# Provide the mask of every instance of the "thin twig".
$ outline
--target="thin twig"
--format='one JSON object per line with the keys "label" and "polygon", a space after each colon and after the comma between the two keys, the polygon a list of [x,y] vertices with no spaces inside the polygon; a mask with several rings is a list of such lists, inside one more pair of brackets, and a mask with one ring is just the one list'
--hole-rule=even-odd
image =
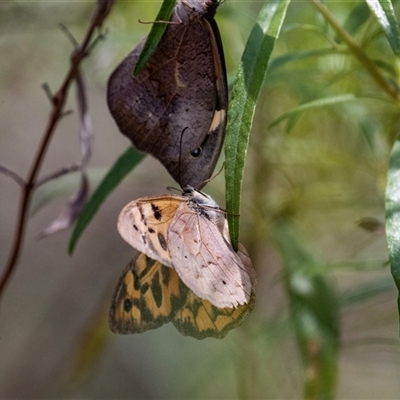
{"label": "thin twig", "polygon": [[61,29],[64,33],[71,43],[73,45],[74,49],[77,49],[79,46],[79,44],[75,38],[64,24],[60,23],[59,25]]}
{"label": "thin twig", "polygon": [[76,163],[77,164],[73,164],[70,166],[61,168],[61,169],[56,171],[53,173],[38,180],[35,186],[35,189],[44,184],[50,181],[65,175],[76,172],[80,170],[81,170],[81,165]]}
{"label": "thin twig", "polygon": [[0,281],[0,296],[1,296],[17,264],[21,251],[26,228],[29,204],[32,195],[35,188],[38,174],[46,153],[49,144],[58,122],[62,116],[68,93],[71,84],[76,78],[81,61],[89,54],[87,50],[92,38],[95,29],[101,27],[113,4],[113,0],[98,0],[96,9],[85,37],[80,47],[75,50],[72,54],[70,68],[60,88],[52,98],[52,103],[53,107],[50,115],[48,124],[43,134],[43,138],[33,162],[26,181],[23,187],[22,197],[18,214],[17,225],[9,258]]}
{"label": "thin twig", "polygon": [[52,103],[53,99],[53,95],[49,86],[47,83],[43,83],[42,86],[43,89],[45,93],[48,98],[49,102]]}
{"label": "thin twig", "polygon": [[0,173],[11,178],[16,182],[23,188],[25,186],[25,182],[23,178],[21,177],[16,173],[7,168],[7,167],[0,165]]}

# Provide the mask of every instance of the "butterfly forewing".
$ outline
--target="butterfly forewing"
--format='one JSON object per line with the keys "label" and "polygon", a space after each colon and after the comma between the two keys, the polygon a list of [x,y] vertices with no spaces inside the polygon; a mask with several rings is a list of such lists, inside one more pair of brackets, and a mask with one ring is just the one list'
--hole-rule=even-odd
{"label": "butterfly forewing", "polygon": [[168,249],[167,236],[168,228],[175,214],[178,207],[182,200],[181,196],[166,195],[162,196],[145,197],[132,202],[125,206],[119,215],[117,227],[120,234],[124,240],[128,242],[131,246],[150,257],[168,266],[172,266]]}
{"label": "butterfly forewing", "polygon": [[208,300],[218,308],[236,307],[249,301],[252,289],[252,283],[248,272],[241,259],[222,234],[218,225],[208,219],[205,215],[212,213],[221,213],[217,210],[204,210],[204,216],[199,212],[191,212],[187,204],[183,203],[178,207],[168,231],[168,241],[175,244],[169,248],[172,264],[185,284],[198,296]]}
{"label": "butterfly forewing", "polygon": [[138,149],[150,153],[159,159],[182,188],[187,184],[201,188],[211,175],[220,154],[225,134],[226,116],[228,100],[224,57],[218,28],[213,18],[219,1],[215,0],[204,2],[189,0],[180,0],[158,46],[140,74],[133,78],[132,72],[142,48],[143,42],[120,64],[110,77],[108,88],[108,106],[121,132],[128,137]]}

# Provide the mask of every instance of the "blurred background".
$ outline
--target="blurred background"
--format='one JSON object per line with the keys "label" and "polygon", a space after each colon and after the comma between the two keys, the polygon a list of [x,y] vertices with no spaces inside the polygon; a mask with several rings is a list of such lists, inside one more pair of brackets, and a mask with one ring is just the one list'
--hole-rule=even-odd
{"label": "blurred background", "polygon": [[[398,398],[400,391],[400,358],[397,295],[390,273],[384,229],[384,198],[388,161],[393,140],[399,134],[400,118],[398,109],[384,94],[326,24],[310,2],[292,2],[273,53],[273,59],[257,105],[245,169],[241,217],[241,242],[247,247],[258,275],[256,306],[240,328],[233,330],[223,340],[207,339],[200,341],[180,335],[171,324],[142,334],[122,336],[110,333],[106,322],[114,285],[134,252],[115,231],[118,211],[130,200],[147,195],[165,193],[169,185],[177,186],[157,160],[147,157],[105,202],[77,245],[72,257],[67,252],[70,230],[39,240],[37,235],[59,215],[69,195],[78,189],[79,176],[72,173],[37,190],[20,263],[0,303],[0,398],[102,398],[161,399],[302,398],[310,370],[307,361],[307,333],[334,341],[329,362],[335,375],[337,399],[367,399]],[[41,86],[45,82],[56,92],[69,68],[72,45],[58,25],[62,22],[80,43],[95,7],[95,2],[7,2],[0,2],[0,164],[26,177],[49,117],[50,104]],[[83,65],[89,93],[89,110],[95,130],[95,144],[89,168],[92,189],[130,143],[119,132],[106,106],[106,85],[109,74],[151,28],[137,21],[153,21],[162,2],[117,1],[104,25],[107,30],[106,39],[99,42]],[[228,80],[232,83],[241,54],[263,2],[226,0],[218,9],[216,19],[220,28],[226,56]],[[399,65],[373,17],[355,1],[326,3],[339,22],[344,25],[353,11],[361,19],[352,34],[374,60],[384,60],[387,76],[399,75]],[[41,170],[41,177],[80,160],[79,131],[75,92],[71,89],[67,109],[74,112],[61,120]],[[5,265],[12,243],[20,194],[17,183],[0,174],[0,264]],[[306,110],[270,127],[272,122],[289,110],[310,101],[344,94],[357,95],[353,100]],[[224,179],[222,173],[204,189],[224,207]],[[310,287],[316,294],[308,304],[303,295]],[[287,59],[283,57],[295,54],[304,56]],[[305,322],[303,315],[317,319]],[[321,316],[330,320],[321,326]]]}

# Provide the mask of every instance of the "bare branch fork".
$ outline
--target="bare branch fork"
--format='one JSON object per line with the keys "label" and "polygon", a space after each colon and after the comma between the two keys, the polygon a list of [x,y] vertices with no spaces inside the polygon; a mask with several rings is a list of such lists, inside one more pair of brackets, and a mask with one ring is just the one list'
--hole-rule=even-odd
{"label": "bare branch fork", "polygon": [[70,68],[62,84],[59,89],[51,98],[52,108],[47,126],[44,131],[42,139],[36,155],[33,161],[26,180],[23,179],[5,168],[2,168],[2,172],[13,178],[22,188],[22,197],[20,203],[17,220],[17,224],[10,253],[9,258],[0,279],[0,296],[1,296],[15,269],[21,253],[27,223],[29,204],[34,190],[37,185],[37,177],[51,139],[59,120],[65,115],[64,109],[70,87],[73,82],[80,79],[79,68],[82,61],[89,53],[93,35],[96,29],[101,27],[113,4],[113,0],[98,0],[96,9],[93,16],[89,27],[81,45],[76,47],[71,56],[71,63]]}

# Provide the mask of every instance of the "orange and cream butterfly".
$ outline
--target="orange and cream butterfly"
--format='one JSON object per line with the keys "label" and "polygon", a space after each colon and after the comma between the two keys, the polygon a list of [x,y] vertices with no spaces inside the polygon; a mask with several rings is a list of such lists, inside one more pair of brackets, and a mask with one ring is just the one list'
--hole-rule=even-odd
{"label": "orange and cream butterfly", "polygon": [[[227,221],[224,212],[211,197],[187,185],[183,190],[182,195],[164,195],[140,198],[127,204],[120,213],[117,226],[119,232],[123,239],[140,252],[168,267],[175,269],[181,280],[199,298],[207,300],[217,308],[234,308],[249,302],[253,291],[253,283],[249,271],[242,259],[232,248],[230,241]],[[248,263],[252,269],[250,258]]]}
{"label": "orange and cream butterfly", "polygon": [[[109,315],[109,324],[112,331],[119,334],[141,333],[151,329],[155,329],[171,321],[178,331],[185,336],[191,336],[197,339],[203,339],[208,337],[223,338],[230,330],[240,326],[246,316],[252,309],[254,305],[254,289],[251,295],[249,302],[236,308],[217,308],[208,301],[198,297],[183,283],[174,269],[163,265],[158,261],[154,261],[142,253],[137,253],[133,259],[126,268],[119,281],[114,293]],[[254,280],[254,272],[249,258],[241,246],[238,253],[249,272],[250,277]]]}

